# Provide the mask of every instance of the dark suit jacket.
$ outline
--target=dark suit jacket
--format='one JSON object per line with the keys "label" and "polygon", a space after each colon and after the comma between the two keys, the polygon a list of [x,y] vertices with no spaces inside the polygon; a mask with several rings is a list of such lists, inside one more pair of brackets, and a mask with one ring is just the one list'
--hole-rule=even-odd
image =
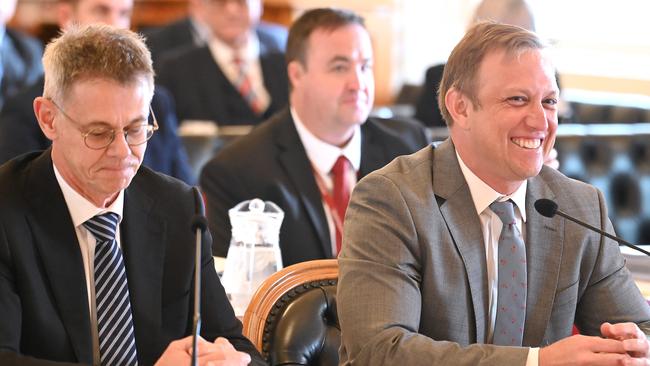
{"label": "dark suit jacket", "polygon": [[[151,105],[159,125],[159,129],[148,142],[143,164],[157,171],[180,179],[189,184],[194,184],[196,180],[190,168],[187,155],[181,141],[176,132],[177,128],[177,122],[171,97],[163,87],[157,86]],[[47,149],[51,143],[42,132],[39,126],[33,110],[33,100],[43,93],[43,77],[38,82],[9,100],[0,113],[0,164],[26,152]]]}
{"label": "dark suit jacket", "polygon": [[[64,197],[56,180],[50,155],[51,150],[22,156],[0,167],[0,299],[0,364],[47,365],[31,358],[74,363],[92,363],[92,343],[85,277],[80,249]],[[121,233],[121,244],[124,255],[130,293],[139,364],[152,365],[171,341],[191,334],[193,305],[194,233],[190,230],[192,217],[196,208],[190,186],[142,167],[126,190]],[[210,249],[212,239],[206,234],[203,242],[202,271],[202,336],[209,341],[223,335],[239,350],[258,356],[253,346],[241,333],[241,323],[236,319],[215,271]]]}
{"label": "dark suit jacket", "polygon": [[[203,169],[199,181],[206,196],[208,221],[214,238],[213,250],[215,255],[226,256],[230,239],[230,223],[227,211],[241,201],[256,198],[273,201],[285,212],[280,232],[280,244],[284,266],[309,260],[333,257],[329,229],[320,194],[308,159],[290,114],[286,109],[245,136],[225,147]],[[428,144],[422,128],[415,123],[401,121],[370,118],[362,126],[361,164],[359,173],[361,177],[381,167],[399,155],[410,153]]]}
{"label": "dark suit jacket", "polygon": [[170,90],[175,99],[178,118],[181,122],[185,120],[211,120],[220,125],[247,125],[256,124],[269,117],[288,104],[288,80],[285,61],[283,52],[269,51],[260,38],[260,60],[264,84],[271,98],[271,103],[262,116],[256,115],[235,87],[227,78],[214,59],[208,46],[197,48],[183,49],[166,58],[161,65],[158,81]]}
{"label": "dark suit jacket", "polygon": [[[160,61],[171,51],[194,45],[200,47],[206,45],[203,42],[198,44],[195,41],[195,32],[194,27],[189,17],[186,17],[162,27],[158,27],[141,32],[146,36],[146,42],[151,52],[154,65],[158,71]],[[269,52],[284,52],[286,47],[287,31],[286,27],[270,23],[262,22],[256,27],[256,32],[260,41]]]}
{"label": "dark suit jacket", "polygon": [[36,82],[43,72],[41,60],[42,54],[42,44],[38,40],[20,32],[6,28],[6,33],[0,47],[0,59],[3,71],[0,86],[0,109],[8,97],[12,96],[22,89]]}

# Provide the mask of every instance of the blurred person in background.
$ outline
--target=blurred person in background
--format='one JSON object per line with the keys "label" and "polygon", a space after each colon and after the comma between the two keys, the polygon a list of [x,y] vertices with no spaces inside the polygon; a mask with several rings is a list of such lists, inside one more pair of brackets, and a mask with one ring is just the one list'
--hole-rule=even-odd
{"label": "blurred person in background", "polygon": [[[142,30],[152,53],[152,57],[156,70],[161,59],[179,49],[191,47],[201,47],[209,44],[213,34],[210,24],[213,10],[212,3],[219,0],[188,0],[188,16],[165,26]],[[287,30],[284,26],[267,22],[260,20],[262,12],[262,5],[260,0],[247,0],[251,10],[248,20],[241,22],[232,16],[230,30],[243,23],[251,22],[256,24],[254,28],[257,35],[269,50],[284,52],[286,46]],[[228,26],[224,26],[220,31],[222,33],[228,31]]]}
{"label": "blurred person in background", "polygon": [[211,36],[209,41],[205,46],[184,48],[165,56],[161,61],[159,67],[159,82],[170,90],[174,98],[180,123],[186,120],[202,120],[212,121],[218,125],[254,125],[269,117],[288,104],[288,83],[283,51],[284,47],[280,48],[276,37],[259,27],[262,8],[260,0],[195,0],[201,3],[203,20],[210,30]]}
{"label": "blurred person in background", "polygon": [[[35,84],[9,100],[0,113],[0,164],[14,157],[27,152],[47,149],[51,143],[43,134],[38,125],[33,108],[33,100],[42,94],[44,78],[40,77]],[[192,185],[197,179],[190,168],[185,150],[177,134],[177,121],[172,99],[168,91],[157,85],[152,103],[152,109],[158,121],[159,129],[149,143],[144,159],[144,165],[158,171],[180,179]],[[83,24],[102,23],[126,29],[130,26],[133,4],[133,0],[59,0],[57,11],[57,20],[61,29],[66,29],[74,24]]]}
{"label": "blurred person in background", "polygon": [[11,20],[15,12],[17,0],[2,0],[0,3],[0,109],[8,97],[11,97],[21,90],[36,82],[42,74],[43,70],[41,64],[42,46],[39,40],[20,32],[7,27],[7,23]]}

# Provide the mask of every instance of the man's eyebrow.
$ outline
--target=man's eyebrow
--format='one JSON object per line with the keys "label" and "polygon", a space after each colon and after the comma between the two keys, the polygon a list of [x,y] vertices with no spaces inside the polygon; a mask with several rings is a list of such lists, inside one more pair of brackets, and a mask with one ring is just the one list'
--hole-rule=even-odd
{"label": "man's eyebrow", "polygon": [[[105,127],[111,129],[114,127],[108,122],[101,120],[95,120],[90,122],[84,127]],[[148,119],[146,117],[142,116],[138,116],[127,123],[125,126],[126,127],[136,124],[148,123]]]}
{"label": "man's eyebrow", "polygon": [[329,60],[328,64],[339,62],[350,62],[350,60],[348,57],[340,55],[337,55],[335,56]]}

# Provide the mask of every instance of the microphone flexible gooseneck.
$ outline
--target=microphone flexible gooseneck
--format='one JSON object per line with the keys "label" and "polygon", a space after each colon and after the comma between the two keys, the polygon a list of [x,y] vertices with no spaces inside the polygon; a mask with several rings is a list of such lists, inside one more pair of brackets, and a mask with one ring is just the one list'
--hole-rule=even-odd
{"label": "microphone flexible gooseneck", "polygon": [[191,223],[191,230],[196,233],[195,250],[195,254],[194,289],[194,303],[192,341],[192,355],[191,366],[198,366],[198,338],[200,333],[201,323],[200,303],[201,297],[201,258],[202,236],[207,228],[207,220],[204,215],[204,205],[201,193],[197,187],[191,187],[194,194],[195,208],[195,214],[192,218]]}
{"label": "microphone flexible gooseneck", "polygon": [[650,257],[650,252],[647,251],[635,245],[630,243],[623,239],[608,233],[587,223],[577,219],[559,210],[557,203],[549,199],[542,198],[537,200],[534,204],[535,209],[543,216],[551,218],[557,214],[558,215],[565,218],[602,235],[640,252]]}

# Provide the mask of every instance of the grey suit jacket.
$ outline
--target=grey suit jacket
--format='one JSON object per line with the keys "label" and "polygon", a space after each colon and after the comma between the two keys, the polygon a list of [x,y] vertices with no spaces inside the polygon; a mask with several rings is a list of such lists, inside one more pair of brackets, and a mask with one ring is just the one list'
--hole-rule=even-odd
{"label": "grey suit jacket", "polygon": [[[401,157],[363,179],[356,186],[346,215],[343,251],[339,258],[338,310],[342,334],[341,365],[525,365],[528,348],[487,345],[488,302],[486,260],[480,223],[450,140],[435,148],[428,147],[412,155]],[[537,177],[529,179],[526,197],[526,237],[528,285],[524,346],[544,346],[571,335],[573,323],[577,325],[583,334],[598,335],[600,323],[631,321],[646,329],[650,322],[650,309],[632,280],[616,243],[558,217],[546,218],[536,212],[532,206],[537,198],[555,199],[567,213],[609,232],[613,232],[601,193],[593,187],[570,179],[555,170],[544,167]]]}

